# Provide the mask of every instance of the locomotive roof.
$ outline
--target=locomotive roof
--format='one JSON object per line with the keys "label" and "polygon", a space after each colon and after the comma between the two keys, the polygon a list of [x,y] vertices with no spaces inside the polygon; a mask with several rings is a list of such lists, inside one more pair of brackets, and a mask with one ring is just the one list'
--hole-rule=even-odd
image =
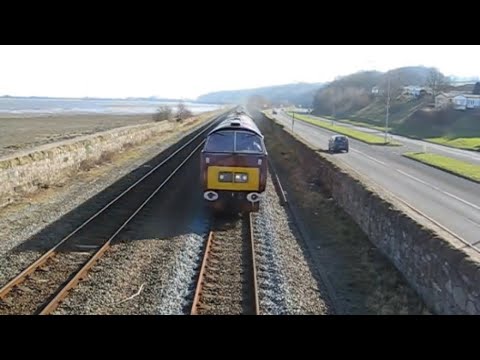
{"label": "locomotive roof", "polygon": [[243,114],[239,115],[235,114],[236,115],[229,115],[226,120],[223,121],[209,133],[209,135],[218,131],[223,130],[239,130],[250,131],[262,137],[264,137],[252,119],[248,116]]}

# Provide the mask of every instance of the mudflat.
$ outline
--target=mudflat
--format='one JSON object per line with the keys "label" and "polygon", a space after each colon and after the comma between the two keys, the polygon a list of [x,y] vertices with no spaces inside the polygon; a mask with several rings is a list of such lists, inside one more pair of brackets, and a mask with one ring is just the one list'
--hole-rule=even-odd
{"label": "mudflat", "polygon": [[96,114],[64,114],[60,115],[38,116],[4,116],[0,117],[0,158],[21,150],[26,150],[41,145],[90,134],[130,125],[144,124],[152,121],[152,115],[148,114],[128,115]]}

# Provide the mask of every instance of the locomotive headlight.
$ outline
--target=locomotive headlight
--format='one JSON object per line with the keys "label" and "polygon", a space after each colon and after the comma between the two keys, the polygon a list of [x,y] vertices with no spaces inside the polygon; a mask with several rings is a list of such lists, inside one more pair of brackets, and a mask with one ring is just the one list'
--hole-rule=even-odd
{"label": "locomotive headlight", "polygon": [[221,182],[232,182],[233,176],[233,174],[228,172],[220,172],[218,176],[218,181]]}
{"label": "locomotive headlight", "polygon": [[248,174],[244,173],[235,173],[235,182],[238,183],[246,183],[248,180]]}

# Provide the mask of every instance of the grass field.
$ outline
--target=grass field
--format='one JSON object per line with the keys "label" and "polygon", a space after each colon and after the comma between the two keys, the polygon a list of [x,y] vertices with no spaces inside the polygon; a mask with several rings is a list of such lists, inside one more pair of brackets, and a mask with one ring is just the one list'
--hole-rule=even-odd
{"label": "grass field", "polygon": [[413,153],[412,152],[403,154],[403,156],[410,158],[423,163],[459,176],[478,182],[480,182],[480,166],[458,160],[444,156],[428,153]]}

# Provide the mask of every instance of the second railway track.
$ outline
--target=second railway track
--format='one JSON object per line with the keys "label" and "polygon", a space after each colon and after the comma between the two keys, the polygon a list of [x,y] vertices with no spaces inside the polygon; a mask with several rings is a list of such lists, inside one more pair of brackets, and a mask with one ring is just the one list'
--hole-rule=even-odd
{"label": "second railway track", "polygon": [[216,221],[212,230],[209,234],[198,279],[191,311],[191,315],[233,315],[237,314],[254,315],[259,315],[259,306],[256,273],[254,242],[252,224],[252,214],[243,215],[242,220],[235,220],[230,222]]}
{"label": "second railway track", "polygon": [[75,285],[84,278],[86,273],[105,252],[114,239],[137,214],[168,182],[174,175],[199,149],[204,141],[202,135],[213,125],[206,125],[200,132],[189,139],[180,147],[146,174],[64,238],[0,289],[0,314],[48,314],[52,313]]}

